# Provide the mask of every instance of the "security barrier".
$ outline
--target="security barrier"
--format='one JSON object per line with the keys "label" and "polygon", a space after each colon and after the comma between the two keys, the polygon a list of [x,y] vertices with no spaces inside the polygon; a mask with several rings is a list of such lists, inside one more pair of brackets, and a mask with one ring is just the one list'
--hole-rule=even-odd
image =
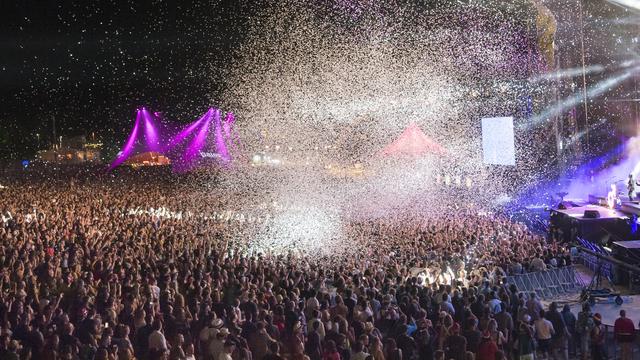
{"label": "security barrier", "polygon": [[530,293],[535,292],[541,299],[555,299],[567,295],[576,294],[580,292],[584,286],[581,279],[577,274],[573,266],[567,266],[543,271],[507,276],[506,280],[508,284],[514,284],[519,291]]}

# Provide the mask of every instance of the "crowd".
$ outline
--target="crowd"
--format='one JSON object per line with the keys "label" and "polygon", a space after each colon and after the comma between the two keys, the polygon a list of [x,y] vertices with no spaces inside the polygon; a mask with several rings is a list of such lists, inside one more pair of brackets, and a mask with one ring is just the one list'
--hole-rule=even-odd
{"label": "crowd", "polygon": [[220,194],[185,177],[145,177],[142,173],[111,175],[78,172],[73,174],[8,176],[0,180],[0,280],[0,359],[308,359],[312,360],[451,359],[461,360],[532,359],[535,351],[566,359],[580,338],[589,346],[592,330],[599,326],[590,313],[582,331],[585,315],[575,317],[553,305],[545,310],[537,298],[504,283],[505,275],[568,265],[571,259],[566,249],[500,216],[465,212],[428,218],[377,219],[348,222],[343,229],[351,244],[348,256],[295,253],[249,253],[253,225],[203,216],[162,217],[149,213],[131,213],[130,209],[165,207],[184,214],[205,214],[212,209],[231,206],[242,194]]}

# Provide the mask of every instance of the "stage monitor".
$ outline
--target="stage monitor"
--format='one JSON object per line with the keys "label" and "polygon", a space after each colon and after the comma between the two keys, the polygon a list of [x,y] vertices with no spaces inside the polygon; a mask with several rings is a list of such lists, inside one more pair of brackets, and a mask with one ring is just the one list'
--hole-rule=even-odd
{"label": "stage monitor", "polygon": [[598,210],[585,210],[583,216],[583,218],[593,219],[597,219],[600,218],[600,214]]}
{"label": "stage monitor", "polygon": [[482,118],[482,136],[483,158],[485,164],[515,166],[515,149],[514,132],[513,117],[494,117],[492,118]]}

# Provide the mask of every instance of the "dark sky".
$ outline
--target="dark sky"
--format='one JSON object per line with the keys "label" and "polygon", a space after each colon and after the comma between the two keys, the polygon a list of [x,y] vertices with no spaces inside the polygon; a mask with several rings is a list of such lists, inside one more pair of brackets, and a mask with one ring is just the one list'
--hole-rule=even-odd
{"label": "dark sky", "polygon": [[[225,88],[225,71],[234,60],[234,53],[242,42],[249,19],[260,11],[262,1],[238,0],[183,1],[177,0],[106,1],[68,0],[0,0],[0,157],[21,158],[52,141],[51,118],[55,116],[59,136],[95,133],[109,144],[120,144],[130,129],[136,107],[146,105],[152,109],[164,112],[166,118],[172,121],[186,123],[193,121],[210,106],[224,106],[221,99]],[[626,42],[636,35],[634,53],[637,49],[638,28],[614,25],[614,20],[628,15],[631,20],[638,19],[601,0],[585,0],[587,64],[605,64],[607,59],[627,59],[628,51],[621,56],[617,49],[629,47]],[[569,42],[556,38],[558,46],[575,46],[575,18],[559,16],[558,19],[567,18],[566,24],[560,24],[558,35],[569,34]],[[575,14],[574,0],[564,0],[570,7],[549,6],[557,13]],[[612,111],[603,107],[601,113]],[[35,134],[40,134],[40,144]],[[549,4],[560,4],[550,0]]]}
{"label": "dark sky", "polygon": [[0,42],[2,50],[0,72],[0,156],[22,156],[34,150],[37,143],[36,133],[41,135],[41,145],[51,138],[51,117],[55,116],[59,135],[88,134],[95,131],[104,139],[117,138],[128,132],[137,105],[146,105],[164,111],[166,117],[176,121],[189,122],[220,100],[223,87],[224,70],[232,57],[232,51],[241,40],[242,30],[253,8],[240,1],[206,1],[193,5],[179,0],[157,1],[86,1],[9,0],[0,2]]}

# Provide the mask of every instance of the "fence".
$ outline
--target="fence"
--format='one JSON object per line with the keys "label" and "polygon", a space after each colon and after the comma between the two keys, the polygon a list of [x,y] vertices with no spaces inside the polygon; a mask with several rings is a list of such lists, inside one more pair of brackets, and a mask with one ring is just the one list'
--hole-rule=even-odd
{"label": "fence", "polygon": [[602,259],[596,255],[581,251],[578,256],[574,258],[574,261],[581,264],[587,268],[594,273],[596,277],[599,270],[601,276],[607,279],[611,283],[613,283],[614,272],[614,268],[612,263],[608,261]]}
{"label": "fence", "polygon": [[513,284],[521,291],[528,293],[535,292],[541,299],[556,299],[563,296],[576,294],[580,292],[584,286],[581,278],[577,275],[574,266],[567,266],[538,272],[534,272],[516,275],[507,276],[507,284]]}

